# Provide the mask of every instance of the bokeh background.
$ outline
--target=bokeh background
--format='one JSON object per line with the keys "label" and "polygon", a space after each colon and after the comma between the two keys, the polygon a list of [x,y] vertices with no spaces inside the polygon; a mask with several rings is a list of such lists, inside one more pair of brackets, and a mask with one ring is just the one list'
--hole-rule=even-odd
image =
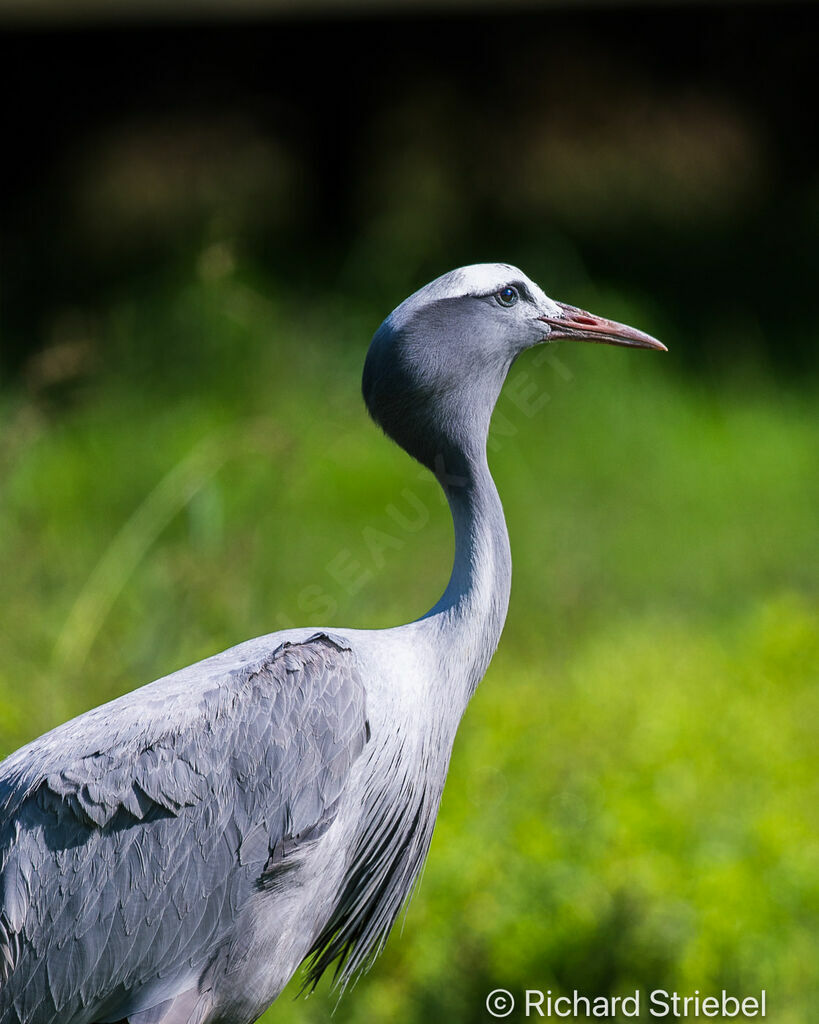
{"label": "bokeh background", "polygon": [[[816,7],[808,4],[365,4],[116,4],[0,3],[3,106],[0,410],[0,754],[90,706],[248,637],[292,624],[390,626],[425,612],[446,584],[452,550],[450,521],[432,482],[369,425],[359,395],[359,375],[370,334],[397,301],[435,275],[462,263],[501,259],[521,265],[550,295],[647,329],[669,344],[668,356],[568,344],[520,360],[498,407],[490,455],[507,511],[516,566],[509,618],[500,650],[463,723],[424,880],[376,968],[340,1001],[335,1021],[486,1021],[485,994],[498,986],[609,995],[656,988],[767,994],[770,1020],[799,1024],[815,1018],[819,929],[817,536],[817,314]],[[265,1021],[325,1022],[338,997],[325,982],[309,1000],[282,997]]]}

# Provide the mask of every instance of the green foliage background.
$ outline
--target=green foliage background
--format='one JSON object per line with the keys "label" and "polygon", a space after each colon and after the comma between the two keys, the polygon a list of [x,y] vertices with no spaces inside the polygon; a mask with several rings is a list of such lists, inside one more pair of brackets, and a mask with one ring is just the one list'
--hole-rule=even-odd
{"label": "green foliage background", "polygon": [[[381,960],[337,1006],[336,1021],[485,1021],[484,997],[494,987],[582,990],[594,995],[655,988],[768,994],[769,1016],[779,1024],[803,1024],[819,1003],[816,964],[819,913],[817,747],[819,650],[816,588],[817,382],[779,383],[752,360],[709,375],[679,368],[684,325],[669,326],[677,341],[668,355],[563,344],[545,361],[532,352],[518,362],[498,409],[490,456],[509,519],[515,566],[511,610],[500,649],[462,724],[424,880]],[[345,289],[320,297],[286,291],[228,259],[185,264],[174,280],[111,300],[91,327],[97,362],[67,398],[56,386],[10,385],[0,395],[0,754],[99,702],[245,638],[293,623],[386,627],[423,613],[444,588],[451,556],[451,527],[432,481],[369,425],[357,390],[368,337],[390,305]],[[669,324],[638,298],[580,279],[561,297],[668,337]],[[306,1023],[327,1020],[337,998],[327,983],[305,1001],[294,984],[263,1020]],[[357,586],[338,581],[338,559],[357,564]],[[389,505],[418,516],[412,530],[397,526]],[[524,266],[552,292],[543,266]]]}

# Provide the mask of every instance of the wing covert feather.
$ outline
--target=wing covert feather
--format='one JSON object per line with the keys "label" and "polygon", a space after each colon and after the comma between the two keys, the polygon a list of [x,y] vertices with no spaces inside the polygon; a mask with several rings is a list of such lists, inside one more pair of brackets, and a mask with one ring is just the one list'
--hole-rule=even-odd
{"label": "wing covert feather", "polygon": [[261,657],[242,658],[246,645],[186,669],[69,722],[12,755],[0,769],[0,1023],[68,1021],[79,1008],[108,998],[134,1012],[196,980],[227,936],[255,882],[301,844],[319,837],[335,816],[351,767],[368,740],[365,693],[353,652],[340,638],[318,633],[300,644],[282,643]]}

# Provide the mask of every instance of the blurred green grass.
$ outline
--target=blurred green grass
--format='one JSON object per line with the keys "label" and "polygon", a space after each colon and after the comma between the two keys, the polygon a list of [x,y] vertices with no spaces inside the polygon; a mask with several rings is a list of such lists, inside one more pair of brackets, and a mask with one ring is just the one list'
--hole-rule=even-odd
{"label": "blurred green grass", "polygon": [[[815,961],[819,916],[817,756],[819,645],[816,626],[817,387],[779,384],[747,365],[719,378],[680,373],[674,356],[564,345],[544,359],[531,352],[516,364],[497,414],[490,455],[509,521],[515,567],[510,615],[500,650],[463,723],[423,884],[374,971],[340,1002],[336,1020],[485,1020],[484,999],[490,988],[578,988],[594,995],[660,987],[753,993],[764,987],[777,1024],[804,1022],[819,999]],[[116,301],[90,330],[91,368],[62,396],[47,388],[8,388],[1,394],[0,595],[0,751],[1,755],[69,716],[221,648],[290,624],[388,626],[422,614],[440,594],[451,566],[451,529],[433,482],[369,424],[359,396],[360,370],[369,337],[384,311],[343,295],[310,302],[237,274],[157,288]],[[308,1001],[282,997],[265,1021],[325,1021],[337,998],[324,983]],[[644,311],[604,294],[558,296],[654,330]],[[391,505],[416,522],[400,526]]]}

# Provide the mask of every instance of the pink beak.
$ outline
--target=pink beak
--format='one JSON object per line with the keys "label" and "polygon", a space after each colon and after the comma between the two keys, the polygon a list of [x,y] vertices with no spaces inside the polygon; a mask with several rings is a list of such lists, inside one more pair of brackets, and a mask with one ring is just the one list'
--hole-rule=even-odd
{"label": "pink beak", "polygon": [[549,340],[560,339],[601,343],[623,346],[653,349],[666,352],[666,346],[654,337],[627,325],[598,316],[573,306],[557,302],[563,314],[555,317],[545,316],[538,318],[551,327]]}

